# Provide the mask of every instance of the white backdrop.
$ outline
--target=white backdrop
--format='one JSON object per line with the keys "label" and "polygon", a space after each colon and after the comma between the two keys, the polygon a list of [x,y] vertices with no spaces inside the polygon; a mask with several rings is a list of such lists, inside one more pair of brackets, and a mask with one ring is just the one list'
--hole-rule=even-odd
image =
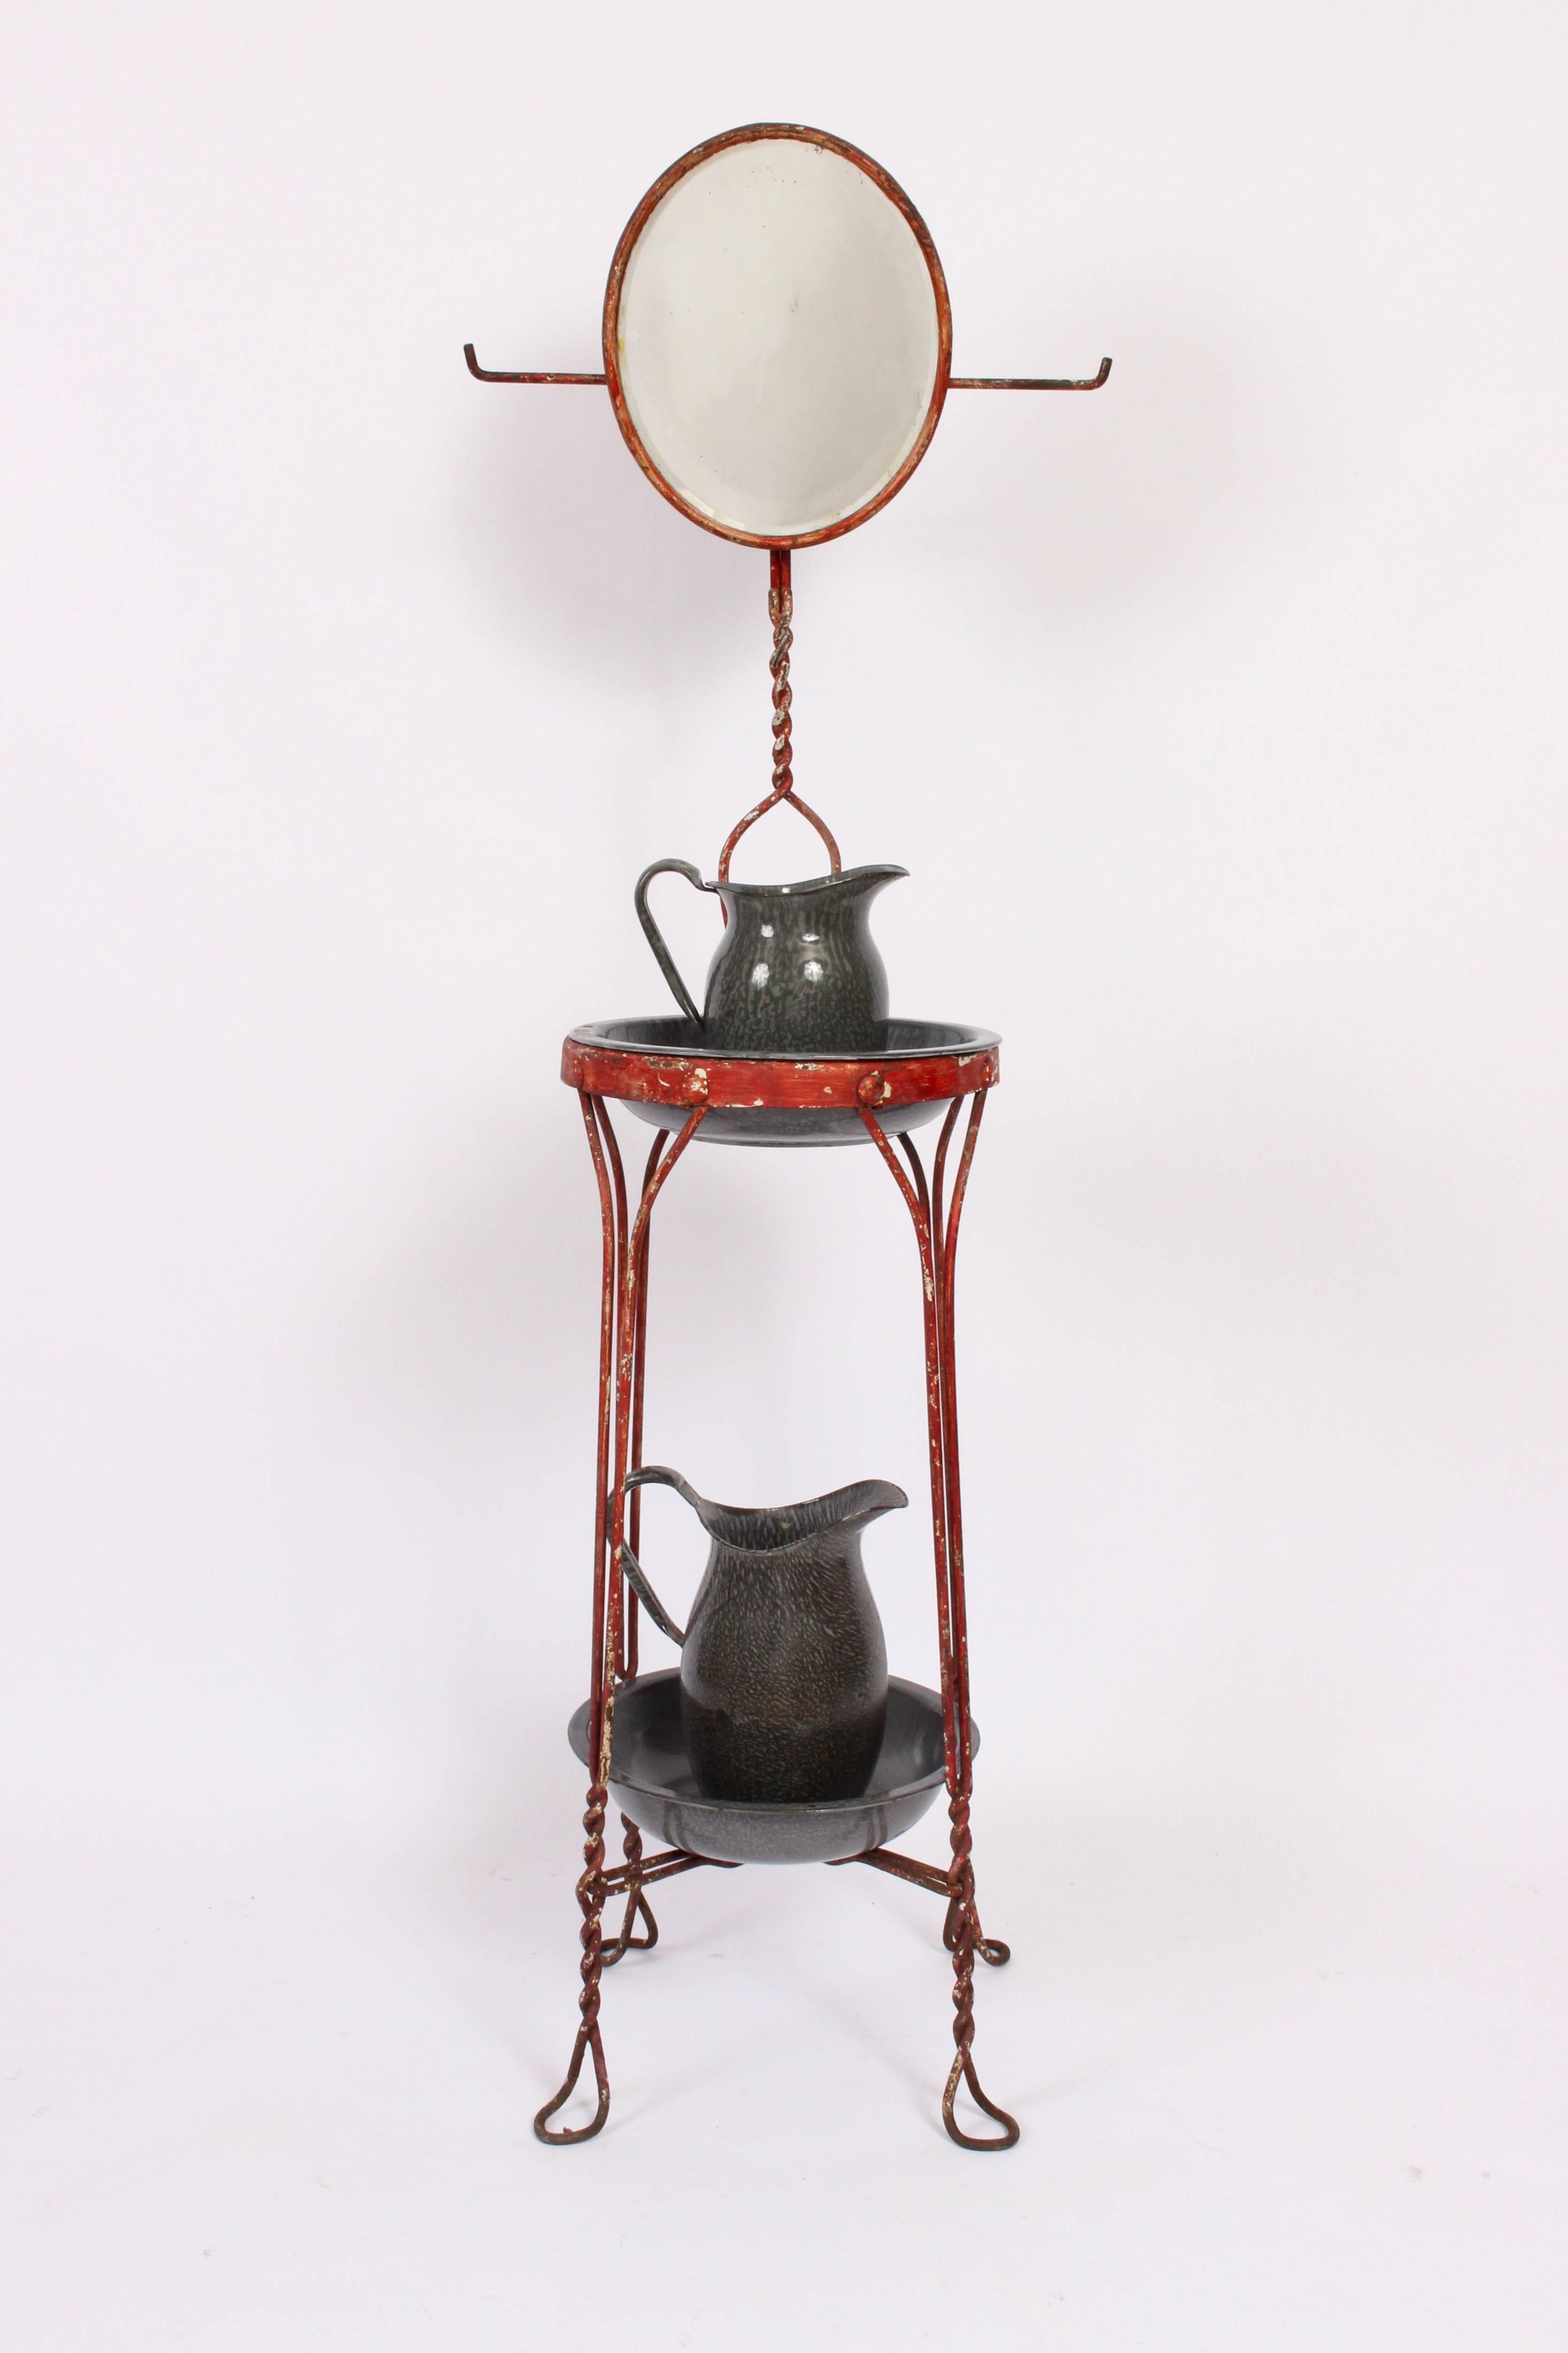
{"label": "white backdrop", "polygon": [[[1094,2348],[1560,2347],[1564,2042],[1563,27],[1525,1],[1152,6],[18,11],[5,37],[5,1503],[1,1815],[11,1858],[0,2085],[19,2226],[15,2343],[38,2348],[1005,2342]],[[573,2019],[578,1775],[563,1741],[586,1638],[598,1230],[577,1110],[556,1077],[574,1022],[663,1007],[631,882],[650,858],[709,867],[768,767],[765,565],[667,508],[637,473],[600,393],[479,386],[464,340],[491,366],[595,366],[606,262],[642,190],[712,131],[800,119],[854,140],[921,208],[941,251],[961,373],[1092,372],[1092,399],[956,396],[907,491],[862,533],[798,557],[796,774],[847,857],[907,864],[879,902],[895,1008],[1005,1032],[970,1198],[960,1294],[978,1773],[977,1862],[986,1922],[1017,1957],[980,1989],[981,2069],[1026,2140],[997,2167],[951,2151],[934,2124],[949,2020],[935,1905],[855,1873],[680,1882],[662,1947],[606,1981],[611,2126],[593,2149],[540,2150],[528,2118],[557,2079]],[[869,1155],[691,1154],[657,1245],[647,1453],[734,1500],[784,1500],[864,1474],[901,1480],[918,1506],[869,1540],[896,1669],[930,1676],[917,1295],[907,1220]],[[649,1504],[650,1548],[677,1599],[699,1558],[673,1502]],[[813,871],[809,838],[775,815],[742,871]],[[710,909],[671,907],[677,953],[700,971]]]}

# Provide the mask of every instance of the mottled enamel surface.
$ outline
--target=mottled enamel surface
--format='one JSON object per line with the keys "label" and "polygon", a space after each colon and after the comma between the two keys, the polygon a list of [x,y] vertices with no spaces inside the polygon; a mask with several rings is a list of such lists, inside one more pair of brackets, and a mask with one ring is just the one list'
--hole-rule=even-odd
{"label": "mottled enamel surface", "polygon": [[[926,1812],[944,1784],[942,1704],[938,1693],[898,1677],[890,1678],[881,1749],[864,1794],[855,1799],[803,1805],[772,1805],[704,1799],[695,1784],[681,1723],[679,1672],[672,1669],[634,1678],[616,1692],[610,1793],[613,1803],[654,1841],[721,1862],[787,1864],[840,1861],[874,1851],[902,1836]],[[576,1757],[588,1763],[588,1704],[573,1716],[567,1736]],[[979,1749],[979,1730],[972,1730],[972,1749]]]}

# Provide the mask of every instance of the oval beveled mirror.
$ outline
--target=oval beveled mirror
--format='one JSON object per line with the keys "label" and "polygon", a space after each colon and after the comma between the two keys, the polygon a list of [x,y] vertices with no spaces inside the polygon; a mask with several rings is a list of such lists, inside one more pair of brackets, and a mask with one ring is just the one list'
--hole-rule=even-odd
{"label": "oval beveled mirror", "polygon": [[826,132],[772,123],[733,131],[691,150],[649,189],[623,233],[611,268],[604,313],[605,371],[618,423],[634,456],[658,489],[695,522],[738,542],[783,548],[830,539],[865,521],[897,492],[923,455],[942,410],[951,364],[951,318],[945,281],[929,231],[901,189],[868,157]]}

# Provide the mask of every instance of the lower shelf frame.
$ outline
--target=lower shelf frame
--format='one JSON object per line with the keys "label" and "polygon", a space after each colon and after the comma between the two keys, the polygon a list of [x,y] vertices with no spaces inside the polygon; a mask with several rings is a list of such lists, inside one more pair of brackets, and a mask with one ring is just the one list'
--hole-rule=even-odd
{"label": "lower shelf frame", "polygon": [[[698,1099],[677,1134],[659,1130],[649,1152],[635,1214],[630,1213],[625,1169],[605,1096],[579,1086],[579,1100],[601,1201],[603,1270],[588,1751],[592,1775],[584,1818],[584,1868],[574,1890],[581,1913],[579,2022],[564,2081],[533,2119],[536,2137],[553,2147],[593,2139],[607,2121],[611,2094],[600,2026],[603,1972],[635,1950],[652,1950],[659,1931],[646,1892],[650,1885],[699,1867],[736,1868],[677,1850],[645,1858],[639,1829],[623,1813],[625,1862],[606,1868],[605,1841],[616,1683],[637,1673],[637,1601],[623,1573],[624,1548],[639,1548],[641,1491],[626,1485],[642,1458],[650,1222],[657,1198],[706,1117],[708,1102]],[[983,1936],[977,1907],[970,1823],[973,1765],[953,1319],[958,1229],[987,1091],[996,1077],[994,1058],[957,1073],[929,1178],[911,1136],[898,1136],[909,1174],[875,1113],[880,1087],[858,1085],[858,1113],[900,1190],[911,1219],[921,1261],[933,1552],[951,1860],[944,1871],[882,1848],[851,1859],[945,1897],[944,1945],[952,1958],[953,2053],[941,2103],[950,2138],[964,2149],[996,2153],[1018,2143],[1020,2126],[983,2091],[973,2062],[975,1961],[1005,1966],[1009,1947]],[[554,2125],[591,2056],[596,2095],[595,2113],[579,2126]],[[973,2135],[960,2126],[954,2105],[962,2087],[999,2130]],[[949,1203],[943,1208],[950,1145],[963,1105],[969,1108]],[[621,1933],[607,1943],[603,1933],[605,1906],[625,1899]],[[776,1080],[765,1065],[748,1065],[759,1092]]]}

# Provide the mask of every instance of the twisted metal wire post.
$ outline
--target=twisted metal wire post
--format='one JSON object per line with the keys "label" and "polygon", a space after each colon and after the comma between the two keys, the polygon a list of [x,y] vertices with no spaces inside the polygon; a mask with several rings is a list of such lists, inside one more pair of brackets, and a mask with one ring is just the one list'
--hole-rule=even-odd
{"label": "twisted metal wire post", "polygon": [[[900,1138],[913,1176],[907,1177],[880,1123],[865,1104],[860,1115],[910,1208],[921,1261],[933,1540],[952,1859],[945,1883],[949,1900],[943,1939],[953,1957],[954,2057],[942,2094],[942,2116],[949,2137],[964,2148],[988,2152],[1012,2147],[1020,2137],[1017,2121],[990,2100],[980,2085],[973,2057],[974,1962],[983,1943],[975,1902],[970,1820],[972,1758],[953,1340],[953,1291],[958,1225],[985,1095],[973,1096],[950,1215],[943,1219],[943,1183],[948,1148],[960,1106],[955,1098],[944,1121],[929,1189],[918,1152],[907,1136]],[[971,2135],[957,2123],[954,2105],[960,2084],[966,2084],[975,2104],[1003,2129],[993,2137]],[[1006,1948],[998,1947],[993,1965],[999,1965]]]}
{"label": "twisted metal wire post", "polygon": [[[594,2137],[602,2128],[609,2113],[609,2084],[598,2024],[602,1960],[603,1870],[605,1852],[603,1833],[607,1791],[605,1782],[596,1779],[590,1787],[584,1818],[584,1871],[577,1882],[576,1896],[583,1914],[581,1974],[584,1985],[579,2000],[581,2020],[565,2078],[557,2093],[536,2115],[532,2126],[537,2138],[553,2145],[571,2145]],[[583,2126],[551,2129],[550,2119],[563,2107],[575,2088],[585,2052],[592,2051],[597,2095],[595,2116]]]}
{"label": "twisted metal wire post", "polygon": [[[950,1922],[957,1928],[951,1948],[953,1960],[954,2057],[944,2088],[942,2104],[944,2125],[951,2137],[963,2147],[982,2152],[994,2152],[1016,2146],[1021,2132],[1016,2118],[989,2099],[979,2083],[973,2058],[974,1958],[978,1938],[967,1795],[959,1795],[950,1800],[952,1859]],[[966,2084],[973,2103],[1004,2128],[999,2135],[987,2137],[967,2134],[956,2121],[954,2105],[961,2082]]]}
{"label": "twisted metal wire post", "polygon": [[793,643],[793,592],[789,586],[780,584],[784,572],[782,557],[771,560],[768,609],[773,630],[773,649],[769,666],[773,681],[773,759],[774,796],[783,797],[790,791],[793,783],[791,726],[792,692],[789,671],[790,653]]}
{"label": "twisted metal wire post", "polygon": [[[942,1132],[931,1180],[931,1242],[938,1272],[936,1315],[940,1343],[942,1403],[955,1714],[961,1729],[959,1788],[950,1791],[952,1867],[948,1923],[954,1969],[954,2059],[943,2094],[943,2119],[951,2137],[964,2147],[986,2152],[1010,2147],[1020,2138],[1017,2121],[990,2100],[979,2084],[973,2059],[973,1955],[984,1947],[975,1899],[969,1821],[973,1776],[965,1584],[957,1419],[954,1284],[959,1225],[985,1099],[983,1092],[973,1096],[945,1227],[943,1220],[943,1184],[948,1147],[955,1128],[958,1103],[952,1104]],[[961,2081],[978,2107],[1004,2128],[998,2137],[966,2134],[956,2121],[954,2104]]]}
{"label": "twisted metal wire post", "polygon": [[[570,2145],[594,2137],[604,2126],[609,2108],[609,2084],[599,2030],[605,1849],[603,1833],[607,1797],[606,1775],[599,1770],[601,1719],[607,1709],[613,1713],[613,1677],[607,1691],[605,1645],[607,1496],[615,1335],[616,1282],[625,1210],[624,1181],[613,1134],[598,1100],[584,1092],[579,1099],[600,1195],[603,1257],[593,1598],[594,1640],[590,1662],[590,1756],[595,1760],[584,1818],[584,1869],[574,1891],[582,1913],[580,2022],[565,2078],[554,2096],[537,2112],[532,2124],[536,2137],[553,2145]],[[597,2094],[595,2113],[584,2126],[552,2129],[550,2121],[574,2093],[585,2054],[592,2050]],[[613,1185],[600,1131],[602,1119],[615,1159],[616,1183]]]}
{"label": "twisted metal wire post", "polygon": [[741,818],[725,842],[718,864],[718,881],[728,881],[731,856],[739,841],[759,818],[781,802],[787,802],[812,825],[827,849],[832,874],[842,871],[840,854],[835,839],[824,820],[796,795],[793,785],[790,656],[793,644],[793,600],[790,550],[770,549],[770,582],[768,607],[773,631],[773,646],[769,666],[773,680],[773,790]]}
{"label": "twisted metal wire post", "polygon": [[[658,1936],[653,1916],[642,1895],[640,1832],[625,1817],[627,1910],[621,1935],[605,1952],[601,1918],[607,1894],[604,1832],[610,1776],[616,1672],[625,1660],[623,1550],[626,1518],[626,1482],[637,1413],[641,1289],[649,1219],[658,1194],[705,1115],[706,1104],[696,1107],[664,1155],[650,1154],[638,1208],[629,1229],[624,1169],[607,1109],[602,1100],[583,1092],[580,1099],[600,1195],[603,1255],[598,1455],[595,1520],[594,1641],[591,1662],[589,1749],[594,1769],[584,1815],[584,1868],[575,1894],[582,1913],[580,2022],[564,2081],[534,2118],[534,2134],[551,2145],[570,2145],[595,2137],[608,2117],[610,2094],[599,2026],[602,1972],[634,1945],[651,1946]],[[572,2096],[588,2052],[593,2055],[597,2096],[595,2113],[583,2126],[552,2128],[550,2121]],[[649,1927],[646,1939],[631,1935],[639,1908]],[[614,1483],[608,1480],[613,1441]]]}

